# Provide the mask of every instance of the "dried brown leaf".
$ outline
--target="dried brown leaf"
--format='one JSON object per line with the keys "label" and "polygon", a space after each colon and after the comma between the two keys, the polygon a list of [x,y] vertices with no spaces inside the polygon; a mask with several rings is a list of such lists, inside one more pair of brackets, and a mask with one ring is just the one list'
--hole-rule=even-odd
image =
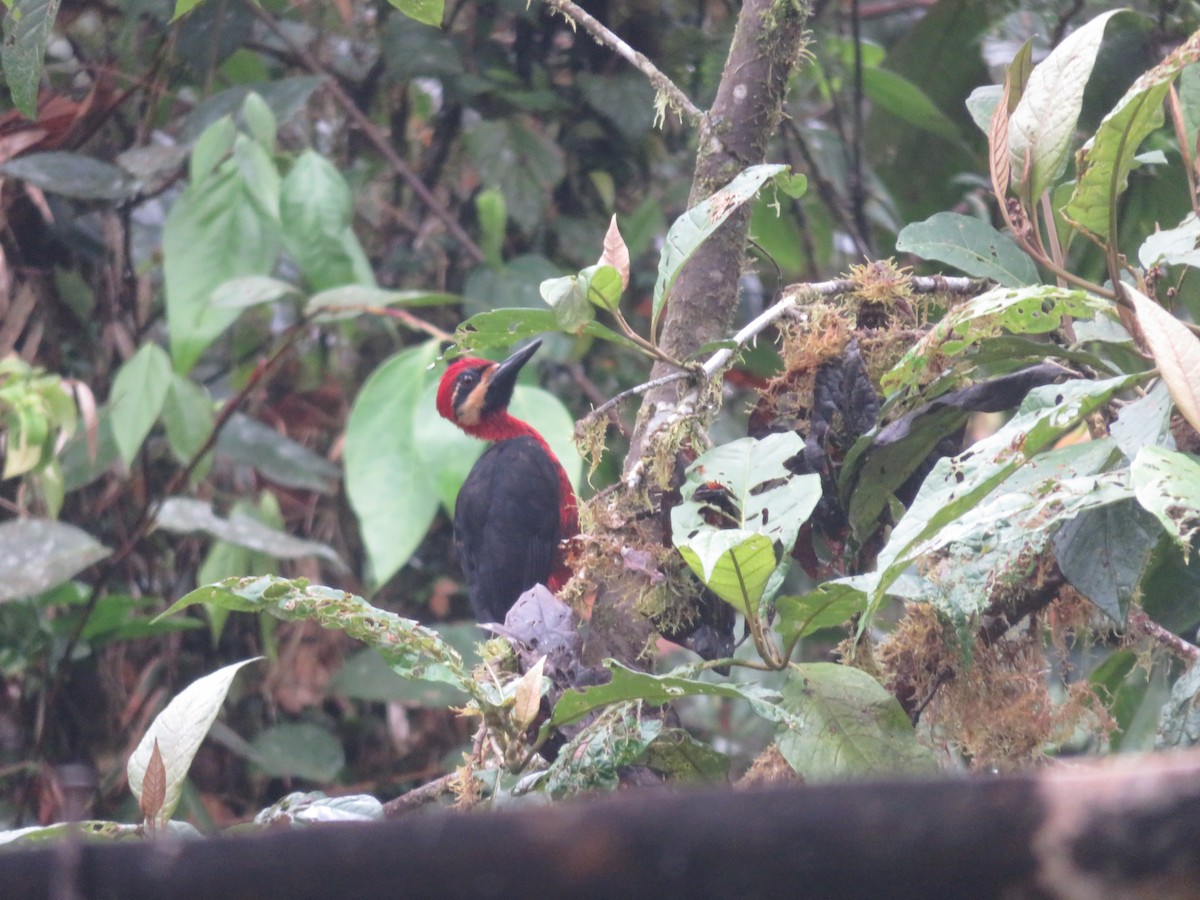
{"label": "dried brown leaf", "polygon": [[543,656],[522,676],[515,691],[513,716],[515,724],[522,730],[529,727],[533,722],[539,712],[542,692],[542,680],[546,657]]}
{"label": "dried brown leaf", "polygon": [[158,827],[158,818],[165,802],[167,774],[165,765],[156,737],[143,780],[140,807],[146,828],[152,832]]}
{"label": "dried brown leaf", "polygon": [[598,261],[598,265],[607,265],[613,267],[620,274],[623,290],[628,287],[630,272],[630,260],[629,251],[619,230],[615,213],[612,218],[603,243],[603,251]]}
{"label": "dried brown leaf", "polygon": [[1154,301],[1126,284],[1124,288],[1131,300],[1140,326],[1154,360],[1174,402],[1182,415],[1194,428],[1200,431],[1200,340],[1181,322]]}

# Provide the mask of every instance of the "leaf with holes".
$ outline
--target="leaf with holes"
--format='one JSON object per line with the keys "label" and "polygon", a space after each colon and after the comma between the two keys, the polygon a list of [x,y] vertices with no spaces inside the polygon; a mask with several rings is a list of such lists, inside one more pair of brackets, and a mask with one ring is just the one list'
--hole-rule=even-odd
{"label": "leaf with holes", "polygon": [[775,740],[782,756],[808,782],[855,776],[894,774],[899,770],[914,774],[933,774],[938,767],[930,750],[918,742],[912,725],[896,698],[864,671],[848,666],[828,663],[812,663],[792,666],[782,692],[784,706],[798,722],[780,729]]}
{"label": "leaf with holes", "polygon": [[1141,506],[1154,515],[1182,549],[1186,558],[1200,529],[1200,464],[1190,455],[1154,446],[1146,446],[1141,449],[1131,465],[1131,473],[1135,494]]}

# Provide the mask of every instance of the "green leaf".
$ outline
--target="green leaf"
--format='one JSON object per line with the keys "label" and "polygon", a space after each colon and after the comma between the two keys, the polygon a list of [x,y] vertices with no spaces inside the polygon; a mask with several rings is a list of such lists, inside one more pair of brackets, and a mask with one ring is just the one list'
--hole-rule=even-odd
{"label": "green leaf", "polygon": [[756,609],[778,562],[772,541],[764,535],[742,530],[714,530],[701,531],[689,536],[686,543],[677,543],[678,550],[685,561],[708,588],[745,615]]}
{"label": "green leaf", "polygon": [[[466,352],[480,352],[507,348],[522,339],[560,330],[553,311],[547,309],[505,308],[477,314],[460,325],[455,333],[456,343]],[[627,338],[596,321],[591,321],[582,327],[581,335],[588,337],[597,338],[624,346],[631,349],[638,349],[636,345]]]}
{"label": "green leaf", "polygon": [[387,0],[391,5],[409,17],[418,22],[440,28],[444,17],[444,0]]}
{"label": "green leaf", "polygon": [[3,22],[4,41],[0,54],[0,63],[17,109],[29,120],[37,119],[37,99],[42,73],[44,56],[60,5],[60,0],[10,0]]}
{"label": "green leaf", "polygon": [[0,602],[36,595],[66,582],[76,574],[108,556],[111,551],[86,532],[74,526],[58,521],[28,518],[22,518],[0,523],[0,570],[4,575],[0,582]]}
{"label": "green leaf", "polygon": [[168,442],[174,456],[180,463],[187,464],[202,447],[211,435],[215,422],[213,403],[206,390],[182,376],[172,372],[168,393],[162,409],[162,418],[166,431]]}
{"label": "green leaf", "polygon": [[[219,286],[240,275],[267,275],[274,266],[279,246],[278,208],[273,214],[262,205],[272,190],[264,185],[247,183],[246,176],[257,178],[262,167],[250,164],[244,172],[239,159],[230,158],[199,185],[191,184],[172,206],[163,229],[163,266],[172,357],[177,371],[187,373],[212,341],[238,317],[240,310],[216,308],[209,304],[213,293]],[[242,158],[255,159],[257,155],[249,151]]]}
{"label": "green leaf", "polygon": [[917,742],[913,726],[897,700],[869,675],[859,669],[830,663],[810,663],[792,667],[783,689],[783,704],[798,720],[797,725],[781,729],[776,737],[777,746],[789,765],[807,781],[821,781],[852,776],[936,773],[938,767],[930,750]]}
{"label": "green leaf", "polygon": [[263,657],[258,657],[227,666],[195,681],[174,698],[152,723],[128,761],[127,774],[131,791],[141,801],[143,780],[156,741],[167,773],[165,801],[157,813],[158,822],[165,823],[170,818],[178,804],[190,764],[222,705],[234,677],[243,666]]}
{"label": "green leaf", "polygon": [[580,289],[591,304],[610,312],[618,308],[623,288],[622,279],[618,270],[610,265],[593,265],[580,271],[579,278]]}
{"label": "green leaf", "polygon": [[1125,188],[1139,148],[1146,137],[1163,124],[1162,104],[1173,82],[1183,68],[1200,59],[1200,45],[1191,40],[1181,45],[1161,63],[1139,77],[1113,109],[1106,115],[1095,135],[1077,154],[1075,188],[1064,212],[1072,224],[1105,240],[1116,235],[1110,235],[1110,225],[1116,218],[1112,212]]}
{"label": "green leaf", "polygon": [[356,317],[377,309],[391,307],[414,308],[455,304],[462,299],[456,294],[417,290],[389,290],[367,285],[359,284],[330,288],[311,297],[306,306],[305,314],[318,322],[332,322]]}
{"label": "green leaf", "polygon": [[[1100,14],[1062,40],[1049,56],[1033,69],[1023,94],[1009,121],[1009,153],[1012,176],[1019,186],[1019,194],[1028,207],[1056,182],[1065,170],[1070,148],[1082,106],[1085,87],[1092,71],[1108,21],[1118,10]],[[1022,176],[1028,166],[1028,177]]]}
{"label": "green leaf", "polygon": [[123,364],[114,378],[109,404],[114,439],[121,457],[127,466],[131,467],[143,443],[163,409],[172,381],[171,363],[166,353],[155,344],[147,343],[132,357]]}
{"label": "green leaf", "polygon": [[605,666],[612,671],[612,678],[608,683],[584,688],[573,688],[565,691],[556,704],[549,723],[554,726],[568,725],[581,719],[594,710],[622,701],[641,700],[654,705],[664,705],[686,696],[711,696],[748,700],[761,715],[765,711],[773,721],[777,718],[771,711],[771,699],[777,696],[754,685],[704,681],[676,674],[653,675],[628,668],[613,660],[605,660]]}
{"label": "green leaf", "polygon": [[266,275],[250,275],[231,279],[215,289],[210,298],[209,303],[213,308],[228,309],[242,309],[261,304],[272,303],[285,298],[300,296],[300,291],[290,283]]}
{"label": "green leaf", "polygon": [[218,452],[238,462],[252,466],[268,479],[283,486],[329,494],[337,491],[341,473],[339,468],[324,458],[265,424],[240,413],[235,413],[223,428],[217,442]]}
{"label": "green leaf", "polygon": [[126,200],[136,195],[141,187],[136,179],[112,164],[76,153],[61,151],[51,151],[24,155],[0,164],[0,174],[19,179],[51,193],[82,200]]}
{"label": "green leaf", "polygon": [[228,157],[238,132],[231,116],[227,115],[214,120],[196,139],[189,162],[189,179],[194,184],[199,184],[213,172]]}
{"label": "green leaf", "polygon": [[541,222],[550,202],[551,191],[562,181],[566,174],[563,152],[555,142],[517,116],[500,120],[478,122],[464,132],[465,148],[478,169],[480,181],[486,186],[497,188],[502,192],[511,218],[526,231],[534,231]]}
{"label": "green leaf", "polygon": [[844,583],[826,582],[807,594],[800,596],[784,596],[776,599],[775,604],[779,619],[776,626],[786,642],[809,635],[820,630],[841,625],[866,608],[866,599],[862,592]]}
{"label": "green leaf", "polygon": [[508,215],[503,193],[495,188],[489,188],[480,192],[475,199],[476,214],[480,228],[480,246],[487,264],[493,267],[503,266],[503,249]]}
{"label": "green leaf", "polygon": [[586,325],[594,320],[595,315],[579,276],[565,276],[547,280],[542,283],[539,289],[540,294],[554,314],[556,330],[578,335]]}
{"label": "green leaf", "polygon": [[448,683],[470,693],[474,685],[458,652],[434,631],[413,621],[374,607],[357,595],[323,586],[311,585],[303,578],[289,580],[272,576],[229,579],[191,591],[158,617],[163,618],[196,603],[213,604],[223,609],[270,614],[285,621],[312,620],[326,628],[340,630],[378,650],[392,668],[404,677]]}
{"label": "green leaf", "polygon": [[[283,181],[280,202],[284,246],[314,290],[321,291],[362,280],[356,255],[346,250],[347,236],[355,240],[351,227],[352,201],[350,190],[340,172],[324,156],[307,149],[295,162]],[[373,285],[368,269],[367,283]]]}
{"label": "green leaf", "polygon": [[1043,285],[1017,289],[996,288],[957,306],[943,317],[926,335],[916,342],[881,380],[881,387],[893,396],[903,389],[915,390],[928,382],[929,363],[961,354],[978,342],[1007,332],[1013,334],[1044,334],[1058,329],[1064,316],[1080,319],[1090,319],[1100,314],[1115,316],[1115,305],[1110,301],[1081,291]]}
{"label": "green leaf", "polygon": [[863,93],[878,107],[899,119],[925,131],[954,142],[961,142],[961,136],[958,126],[944,114],[920,88],[899,74],[880,68],[865,68],[862,72]]}
{"label": "green leaf", "polygon": [[426,385],[432,377],[430,367],[438,355],[437,341],[430,341],[395,355],[378,367],[366,382],[356,398],[347,423],[345,445],[345,477],[348,496],[359,522],[370,568],[368,578],[375,586],[384,583],[406,563],[425,535],[438,509],[438,493],[424,469],[411,429]]}
{"label": "green leaf", "polygon": [[268,152],[274,152],[276,143],[277,120],[270,106],[259,93],[252,91],[244,99],[240,112],[240,118],[250,136]]}
{"label": "green leaf", "polygon": [[173,22],[185,15],[202,2],[202,0],[176,0],[173,14],[170,21]]}
{"label": "green leaf", "polygon": [[1145,446],[1138,453],[1131,466],[1131,474],[1136,497],[1141,506],[1155,516],[1167,532],[1181,547],[1186,561],[1195,537],[1200,531],[1200,464],[1190,455],[1155,446]]}
{"label": "green leaf", "polygon": [[317,782],[326,783],[334,781],[345,765],[345,754],[341,744],[329,730],[313,723],[282,723],[270,727],[258,734],[250,744],[250,760],[268,776],[282,778],[292,777]]}
{"label": "green leaf", "polygon": [[[464,704],[468,696],[463,690],[445,682],[420,681],[401,677],[376,649],[367,648],[350,657],[334,676],[328,686],[329,693],[351,698],[376,702],[401,703],[409,706],[443,709]],[[486,635],[473,623],[461,623],[430,628],[462,656],[465,671],[469,671],[480,662],[475,649]]]}
{"label": "green leaf", "polygon": [[1039,280],[1036,266],[1011,237],[998,231],[988,223],[974,217],[950,212],[940,212],[924,222],[910,224],[901,230],[896,240],[896,251],[912,253],[923,258],[945,262],[972,276],[988,278],[1008,287],[1018,287],[1037,284]]}
{"label": "green leaf", "polygon": [[1152,516],[1130,499],[1083,512],[1061,529],[1054,539],[1054,555],[1063,574],[1078,591],[1118,624],[1123,626],[1130,602],[1141,594],[1144,580],[1150,572],[1162,531]]}
{"label": "green leaf", "polygon": [[658,320],[669,297],[671,288],[682,267],[698,248],[728,217],[733,211],[752,198],[769,179],[787,171],[787,166],[775,164],[750,166],[721,189],[680,216],[668,230],[659,264],[658,273],[653,295],[651,333],[656,333]]}
{"label": "green leaf", "polygon": [[155,521],[156,526],[175,533],[185,534],[202,531],[220,540],[279,559],[295,559],[316,556],[327,560],[344,569],[344,564],[332,547],[320,542],[301,539],[271,527],[249,516],[235,512],[228,518],[218,516],[207,501],[184,497],[170,497],[165,500],[160,508]]}

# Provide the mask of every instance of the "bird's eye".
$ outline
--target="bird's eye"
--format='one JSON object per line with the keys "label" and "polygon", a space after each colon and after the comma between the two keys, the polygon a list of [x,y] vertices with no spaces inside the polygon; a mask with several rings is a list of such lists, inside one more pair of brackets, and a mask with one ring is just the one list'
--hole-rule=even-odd
{"label": "bird's eye", "polygon": [[468,386],[473,386],[479,381],[480,373],[478,369],[468,369],[461,374],[459,378],[459,383]]}

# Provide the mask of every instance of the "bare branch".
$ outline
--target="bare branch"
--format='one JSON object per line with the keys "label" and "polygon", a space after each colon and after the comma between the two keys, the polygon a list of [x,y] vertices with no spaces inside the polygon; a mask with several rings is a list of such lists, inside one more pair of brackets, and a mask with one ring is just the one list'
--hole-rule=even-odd
{"label": "bare branch", "polygon": [[680,88],[645,56],[631,47],[617,35],[571,0],[544,0],[547,4],[562,14],[571,22],[580,24],[598,41],[612,50],[644,74],[658,93],[666,98],[669,105],[695,125],[702,124],[706,114],[693,104]]}

